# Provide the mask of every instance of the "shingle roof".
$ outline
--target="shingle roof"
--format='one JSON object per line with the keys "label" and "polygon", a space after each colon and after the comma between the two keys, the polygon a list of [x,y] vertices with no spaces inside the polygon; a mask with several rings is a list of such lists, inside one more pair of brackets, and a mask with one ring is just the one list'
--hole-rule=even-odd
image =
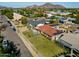
{"label": "shingle roof", "polygon": [[52,37],[52,36],[57,34],[59,31],[60,30],[55,29],[48,25],[43,25],[45,26],[39,26],[38,29],[39,30],[43,32],[49,36]]}

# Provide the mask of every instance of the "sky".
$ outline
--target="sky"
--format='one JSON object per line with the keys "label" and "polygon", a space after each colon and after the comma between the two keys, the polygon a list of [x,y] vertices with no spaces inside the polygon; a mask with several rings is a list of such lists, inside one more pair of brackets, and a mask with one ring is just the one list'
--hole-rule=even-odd
{"label": "sky", "polygon": [[[4,6],[16,8],[25,7],[35,5],[42,5],[46,3],[47,2],[0,2],[0,6]],[[79,8],[79,2],[51,2],[49,3],[55,4],[62,5],[67,8]]]}

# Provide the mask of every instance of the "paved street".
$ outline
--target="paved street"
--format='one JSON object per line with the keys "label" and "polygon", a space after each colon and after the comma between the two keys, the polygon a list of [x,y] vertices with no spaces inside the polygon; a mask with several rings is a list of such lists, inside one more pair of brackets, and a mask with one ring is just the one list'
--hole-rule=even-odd
{"label": "paved street", "polygon": [[12,30],[12,29],[7,22],[6,18],[3,16],[2,22],[3,22],[9,26],[5,29],[7,30],[2,33],[5,37],[5,39],[7,39],[14,42],[18,48],[20,48],[22,58],[23,57],[32,57],[31,53],[29,51],[25,46],[23,42],[22,42],[20,38],[15,31]]}

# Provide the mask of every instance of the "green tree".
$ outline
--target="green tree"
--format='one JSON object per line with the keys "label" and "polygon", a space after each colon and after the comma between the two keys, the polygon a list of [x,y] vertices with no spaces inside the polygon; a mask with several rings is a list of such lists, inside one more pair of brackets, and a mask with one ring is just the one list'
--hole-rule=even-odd
{"label": "green tree", "polygon": [[74,22],[72,23],[79,24],[79,20],[76,20],[71,22]]}
{"label": "green tree", "polygon": [[27,17],[23,17],[19,20],[21,20],[21,23],[25,25],[26,23],[27,25]]}
{"label": "green tree", "polygon": [[56,17],[55,16],[51,16],[51,19],[56,19]]}
{"label": "green tree", "polygon": [[5,14],[9,19],[13,19],[13,13],[8,12]]}
{"label": "green tree", "polygon": [[6,15],[9,19],[13,19],[13,10],[11,9],[3,9],[5,10],[1,10],[1,14],[4,15]]}

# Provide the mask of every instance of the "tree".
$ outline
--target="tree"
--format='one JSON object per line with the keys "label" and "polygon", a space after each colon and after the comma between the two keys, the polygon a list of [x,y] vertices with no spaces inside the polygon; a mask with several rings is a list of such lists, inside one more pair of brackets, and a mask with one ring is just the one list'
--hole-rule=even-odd
{"label": "tree", "polygon": [[51,19],[56,19],[56,17],[55,16],[51,16]]}
{"label": "tree", "polygon": [[13,19],[13,13],[9,12],[8,11],[5,15],[10,19]]}
{"label": "tree", "polygon": [[72,23],[79,24],[79,20],[76,20],[71,22],[74,22]]}
{"label": "tree", "polygon": [[[16,56],[20,56],[22,54],[20,53],[20,49],[17,48],[16,45],[14,44],[14,42],[7,40],[7,43],[6,44],[7,44],[7,47],[6,48],[2,46],[2,43],[1,43],[1,46],[2,48],[1,49],[3,51],[4,54],[9,54],[7,56],[9,56],[9,57],[16,57]],[[3,41],[2,42],[3,42]]]}
{"label": "tree", "polygon": [[19,55],[20,57],[20,49],[17,50],[17,48],[15,44],[13,44],[15,43],[11,41],[10,43],[9,41],[10,46],[11,56],[18,56]]}
{"label": "tree", "polygon": [[11,9],[3,9],[5,10],[1,10],[1,14],[4,15],[6,15],[9,19],[13,19],[13,10]]}
{"label": "tree", "polygon": [[27,25],[27,17],[23,17],[19,20],[21,20],[21,23],[25,25],[26,23]]}
{"label": "tree", "polygon": [[52,18],[51,20],[48,21],[52,24],[54,22]]}

